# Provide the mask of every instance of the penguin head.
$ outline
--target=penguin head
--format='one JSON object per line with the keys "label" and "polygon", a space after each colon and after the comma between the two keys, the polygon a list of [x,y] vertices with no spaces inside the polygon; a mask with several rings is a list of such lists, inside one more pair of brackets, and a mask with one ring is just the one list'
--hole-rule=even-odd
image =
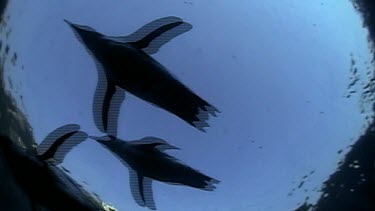
{"label": "penguin head", "polygon": [[64,19],[64,20],[72,29],[76,35],[78,39],[86,45],[88,46],[98,41],[98,39],[104,36],[102,35],[94,30],[94,29],[88,26],[76,24]]}
{"label": "penguin head", "polygon": [[106,148],[112,151],[116,151],[116,148],[118,148],[120,142],[117,138],[111,135],[107,135],[98,137],[92,136],[90,136],[88,137],[96,141]]}

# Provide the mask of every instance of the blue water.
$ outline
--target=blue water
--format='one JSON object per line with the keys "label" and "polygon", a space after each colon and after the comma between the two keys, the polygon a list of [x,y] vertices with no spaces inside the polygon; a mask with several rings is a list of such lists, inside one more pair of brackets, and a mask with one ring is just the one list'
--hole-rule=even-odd
{"label": "blue water", "polygon": [[[31,1],[20,0],[10,2],[7,12],[11,15],[8,21],[12,28],[9,40],[12,52],[17,52],[17,63],[12,66],[9,56],[7,62],[7,73],[13,84],[12,90],[31,123],[36,139],[40,141],[52,130],[64,124],[73,123],[81,125],[82,129],[91,135],[101,135],[93,123],[91,105],[97,79],[95,63],[62,19],[67,19],[80,24],[92,26],[101,33],[113,36],[127,35],[149,22],[165,16],[176,16],[193,25],[192,30],[174,39],[161,48],[153,57],[167,67],[169,71],[195,92],[218,108],[222,113],[216,118],[212,118],[207,133],[202,133],[170,114],[128,94],[122,107],[119,122],[119,137],[128,140],[138,139],[145,136],[154,136],[162,138],[181,149],[170,153],[189,165],[221,181],[214,193],[156,182],[152,183],[157,210],[194,210],[198,211],[231,210],[292,210],[309,195],[312,202],[319,196],[318,190],[321,184],[335,168],[342,155],[335,152],[351,144],[361,134],[365,115],[360,113],[359,94],[349,98],[345,97],[350,79],[350,59],[355,58],[360,68],[361,82],[366,82],[365,62],[370,60],[366,37],[368,33],[362,27],[360,17],[349,2],[290,1],[173,1],[139,1],[111,0],[94,2],[85,0],[73,1]],[[92,141],[87,141],[72,151],[63,164],[78,181],[85,181],[90,190],[99,194],[102,199],[121,210],[145,210],[133,201],[128,183],[128,170],[121,163],[98,144]],[[297,188],[302,177],[313,171],[301,188]]]}

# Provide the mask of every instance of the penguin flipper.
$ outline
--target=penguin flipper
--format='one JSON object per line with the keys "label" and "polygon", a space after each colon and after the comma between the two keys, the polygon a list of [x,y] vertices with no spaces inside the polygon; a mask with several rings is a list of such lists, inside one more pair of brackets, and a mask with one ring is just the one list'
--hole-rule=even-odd
{"label": "penguin flipper", "polygon": [[115,86],[115,91],[110,100],[109,110],[108,111],[108,115],[107,134],[110,135],[117,136],[118,126],[118,120],[121,106],[125,99],[125,91],[119,87]]}
{"label": "penguin flipper", "polygon": [[85,132],[79,131],[80,126],[75,124],[69,124],[58,128],[53,131],[49,134],[47,136],[41,143],[37,148],[38,156],[40,159],[53,161],[56,165],[62,163],[65,157],[73,148],[81,143],[86,140],[88,136]]}
{"label": "penguin flipper", "polygon": [[131,192],[133,197],[136,202],[139,206],[145,207],[145,206],[152,210],[156,210],[156,209],[155,203],[153,197],[152,185],[152,181],[150,178],[144,177],[133,170],[133,169],[129,168],[129,173]]}
{"label": "penguin flipper", "polygon": [[116,136],[117,132],[118,116],[119,116],[120,110],[121,105],[125,98],[125,91],[122,89],[116,86],[110,81],[107,80],[105,73],[97,61],[98,78],[98,82],[94,96],[93,109],[94,122],[97,127],[101,132],[106,133],[110,135]]}
{"label": "penguin flipper", "polygon": [[171,16],[167,16],[169,17],[160,18],[149,23],[145,25],[130,35],[121,37],[109,37],[112,39],[125,43],[129,43],[135,47],[142,50],[149,55],[157,53],[161,46],[162,46],[176,37],[192,29],[192,25],[183,21],[183,20],[177,17]]}
{"label": "penguin flipper", "polygon": [[143,207],[147,206],[146,205],[143,194],[143,187],[140,183],[139,185],[139,179],[138,175],[133,169],[129,168],[129,178],[131,191],[133,198],[139,206]]}
{"label": "penguin flipper", "polygon": [[152,183],[152,179],[147,177],[143,177],[143,187],[144,199],[147,207],[152,210],[156,210],[156,205],[153,196]]}

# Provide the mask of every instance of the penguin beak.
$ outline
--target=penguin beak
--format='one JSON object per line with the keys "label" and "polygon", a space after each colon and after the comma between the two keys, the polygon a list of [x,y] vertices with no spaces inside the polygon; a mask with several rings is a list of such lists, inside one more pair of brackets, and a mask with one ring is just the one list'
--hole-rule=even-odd
{"label": "penguin beak", "polygon": [[64,18],[64,22],[66,22],[72,29],[77,30],[79,28],[78,25],[74,24],[71,22],[65,19]]}
{"label": "penguin beak", "polygon": [[70,25],[71,25],[73,24],[69,21],[65,19],[63,19],[64,21],[65,22]]}
{"label": "penguin beak", "polygon": [[88,27],[86,26],[75,24],[65,19],[64,18],[64,22],[65,22],[76,32],[82,32],[87,31]]}

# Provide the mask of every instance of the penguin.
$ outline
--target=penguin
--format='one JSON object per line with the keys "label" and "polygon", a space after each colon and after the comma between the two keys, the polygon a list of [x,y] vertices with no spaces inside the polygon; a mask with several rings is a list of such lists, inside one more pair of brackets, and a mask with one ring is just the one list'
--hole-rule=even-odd
{"label": "penguin", "polygon": [[145,137],[139,140],[129,141],[122,140],[110,135],[100,137],[88,136],[92,139],[95,140],[105,147],[123,163],[129,170],[130,186],[132,195],[138,206],[147,207],[152,210],[156,210],[156,206],[153,197],[152,184],[152,180],[156,180],[162,182],[175,185],[182,185],[207,191],[213,191],[216,187],[214,186],[220,182],[220,181],[210,177],[184,164],[175,158],[165,153],[164,150],[171,149],[180,149],[169,144],[165,141],[156,137]]}
{"label": "penguin", "polygon": [[56,165],[60,163],[65,156],[64,152],[70,151],[68,150],[60,150],[59,147],[65,141],[77,144],[87,139],[87,134],[81,131],[76,130],[80,127],[76,125],[66,125],[55,130],[44,140],[42,146],[51,143],[49,139],[53,137],[57,138],[53,145],[49,148],[38,149],[43,153],[37,154],[33,151],[22,148],[8,137],[0,134],[0,150],[16,181],[29,197],[33,205],[33,209],[37,211],[37,206],[41,206],[52,211],[80,210],[81,211],[93,211],[104,210],[102,204],[69,176],[60,168]]}
{"label": "penguin", "polygon": [[[211,115],[216,116],[220,111],[212,105],[200,97],[191,90],[170,73],[167,69],[150,55],[157,53],[160,47],[175,37],[190,30],[192,26],[181,19],[177,17],[170,16],[155,20],[145,25],[135,32],[127,36],[114,37],[105,35],[100,33],[88,26],[75,24],[65,19],[65,21],[72,29],[81,43],[84,45],[89,53],[95,61],[98,72],[98,82],[94,97],[93,110],[95,124],[101,132],[112,135],[117,133],[117,119],[119,112],[119,108],[124,100],[126,91],[145,101],[171,113],[183,120],[192,126],[204,132],[204,128],[209,126],[207,121]],[[107,130],[109,125],[112,125],[112,131]]]}

